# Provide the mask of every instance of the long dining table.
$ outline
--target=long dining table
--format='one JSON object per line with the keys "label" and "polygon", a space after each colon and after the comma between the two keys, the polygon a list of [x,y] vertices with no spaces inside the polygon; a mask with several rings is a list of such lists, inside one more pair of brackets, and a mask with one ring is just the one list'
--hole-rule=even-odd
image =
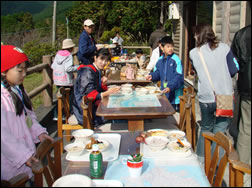
{"label": "long dining table", "polygon": [[111,95],[102,99],[97,109],[96,114],[98,116],[102,116],[106,119],[114,120],[117,119],[124,119],[128,120],[128,130],[131,131],[138,131],[136,130],[144,131],[144,119],[162,118],[166,118],[171,115],[175,114],[176,112],[165,95],[159,95],[161,96],[153,95],[149,95],[137,96],[133,94],[131,95]]}
{"label": "long dining table", "polygon": [[96,132],[96,134],[116,134],[120,135],[120,144],[118,156],[117,158],[111,161],[103,161],[103,169],[104,173],[102,177],[94,179],[90,176],[89,161],[68,161],[65,171],[63,172],[63,176],[70,174],[80,174],[88,176],[95,181],[100,180],[101,182],[106,181],[119,181],[126,187],[130,187],[139,186],[143,187],[168,186],[199,187],[197,186],[206,187],[210,187],[209,182],[199,162],[195,153],[191,150],[191,156],[177,156],[172,154],[160,156],[154,155],[150,158],[142,152],[143,156],[144,165],[142,171],[142,175],[136,179],[137,178],[131,178],[128,173],[127,166],[122,164],[121,161],[124,158],[134,153],[141,153],[142,146],[135,142],[135,137],[139,135],[141,131],[136,131],[134,132]]}

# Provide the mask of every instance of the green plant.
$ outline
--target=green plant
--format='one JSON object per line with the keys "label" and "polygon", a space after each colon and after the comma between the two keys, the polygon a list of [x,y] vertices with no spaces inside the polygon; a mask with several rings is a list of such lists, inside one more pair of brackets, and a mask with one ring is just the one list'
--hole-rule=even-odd
{"label": "green plant", "polygon": [[139,154],[131,154],[130,156],[132,157],[128,159],[128,161],[133,162],[138,162],[142,161],[142,159],[143,155]]}
{"label": "green plant", "polygon": [[46,43],[42,43],[38,40],[34,40],[34,41],[29,42],[24,45],[23,50],[25,52],[29,59],[30,65],[30,67],[37,65],[42,63],[42,57],[45,55],[51,55],[55,54],[57,49],[52,46],[52,44]]}

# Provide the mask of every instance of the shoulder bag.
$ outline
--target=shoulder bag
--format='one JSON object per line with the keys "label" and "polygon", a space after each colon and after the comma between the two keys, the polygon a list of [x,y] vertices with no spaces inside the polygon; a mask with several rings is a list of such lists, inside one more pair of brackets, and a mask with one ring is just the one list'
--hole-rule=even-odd
{"label": "shoulder bag", "polygon": [[198,48],[199,53],[202,63],[207,75],[214,93],[216,104],[216,117],[233,117],[233,95],[218,95],[216,94],[214,86],[210,76],[205,62],[202,54],[200,50],[200,48]]}

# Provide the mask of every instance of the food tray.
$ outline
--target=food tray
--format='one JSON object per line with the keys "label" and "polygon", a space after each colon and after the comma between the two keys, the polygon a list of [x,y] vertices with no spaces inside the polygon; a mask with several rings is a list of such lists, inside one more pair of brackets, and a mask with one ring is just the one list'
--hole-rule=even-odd
{"label": "food tray", "polygon": [[[118,157],[120,145],[121,137],[121,135],[116,133],[106,133],[104,134],[94,134],[93,136],[97,139],[107,140],[110,144],[109,148],[102,152],[103,157],[103,161],[112,161],[117,159]],[[89,156],[91,152],[92,151],[88,151],[85,149],[79,156],[73,155],[69,153],[66,156],[66,160],[73,161],[89,161]]]}

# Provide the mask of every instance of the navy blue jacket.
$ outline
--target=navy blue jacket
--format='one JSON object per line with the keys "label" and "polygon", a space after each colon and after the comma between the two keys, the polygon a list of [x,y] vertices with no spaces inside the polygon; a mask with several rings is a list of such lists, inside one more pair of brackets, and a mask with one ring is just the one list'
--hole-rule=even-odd
{"label": "navy blue jacket", "polygon": [[184,82],[183,71],[181,62],[179,58],[176,54],[168,55],[166,59],[164,56],[160,57],[156,65],[156,70],[157,71],[149,73],[152,75],[152,81],[161,81],[161,90],[165,89],[164,88],[164,82],[167,82],[167,87],[171,90],[170,92],[165,94],[171,104],[178,104],[180,103],[179,96],[183,95]]}
{"label": "navy blue jacket", "polygon": [[79,40],[78,50],[77,55],[79,61],[81,61],[81,64],[86,64],[84,65],[91,64],[90,60],[94,55],[94,53],[97,49],[95,44],[96,44],[95,40],[92,37],[90,38],[88,33],[84,30],[81,34]]}
{"label": "navy blue jacket", "polygon": [[96,117],[95,113],[98,105],[101,99],[101,92],[105,91],[107,90],[107,86],[102,84],[101,82],[101,78],[99,76],[99,72],[95,67],[94,65],[80,65],[77,72],[77,77],[74,84],[74,90],[73,109],[74,115],[75,115],[77,119],[79,124],[83,125],[83,111],[81,107],[82,97],[86,95],[88,97],[93,97],[93,119],[97,118]]}

